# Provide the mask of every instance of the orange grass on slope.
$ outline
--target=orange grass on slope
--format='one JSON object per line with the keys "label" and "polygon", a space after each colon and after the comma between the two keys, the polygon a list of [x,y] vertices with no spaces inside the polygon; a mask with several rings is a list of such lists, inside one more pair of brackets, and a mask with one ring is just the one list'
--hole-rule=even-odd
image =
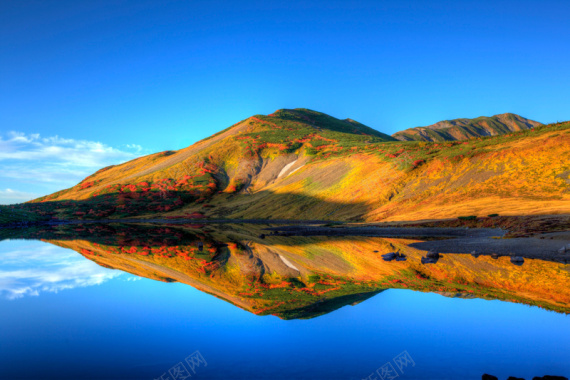
{"label": "orange grass on slope", "polygon": [[[217,218],[313,219],[363,221],[392,221],[453,218],[460,216],[498,214],[509,215],[570,214],[570,123],[553,125],[513,134],[463,142],[428,143],[422,142],[368,142],[375,137],[317,129],[310,124],[274,117],[265,121],[259,118],[246,119],[220,134],[177,152],[163,152],[99,171],[71,189],[36,200],[43,202],[77,200],[98,203],[99,210],[89,210],[88,206],[72,202],[60,207],[64,217],[111,217],[173,215],[181,216],[196,212]],[[315,135],[327,135],[324,141]]]}

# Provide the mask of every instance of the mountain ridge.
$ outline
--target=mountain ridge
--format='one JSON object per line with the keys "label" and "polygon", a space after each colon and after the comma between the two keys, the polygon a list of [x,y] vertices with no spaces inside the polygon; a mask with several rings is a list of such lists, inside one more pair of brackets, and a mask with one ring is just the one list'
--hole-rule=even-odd
{"label": "mountain ridge", "polygon": [[534,128],[543,124],[512,113],[502,113],[490,117],[482,116],[473,119],[465,118],[461,118],[449,120],[445,120],[426,126],[411,128],[397,132],[391,136],[401,141],[443,141],[466,140],[479,137],[500,135]]}

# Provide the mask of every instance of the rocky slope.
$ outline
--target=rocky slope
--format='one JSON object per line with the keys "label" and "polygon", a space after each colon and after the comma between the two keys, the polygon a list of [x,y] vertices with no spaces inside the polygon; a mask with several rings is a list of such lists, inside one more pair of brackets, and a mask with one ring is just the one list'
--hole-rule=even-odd
{"label": "rocky slope", "polygon": [[443,141],[466,140],[479,137],[501,135],[513,132],[530,129],[542,125],[541,123],[534,121],[512,113],[506,113],[489,117],[480,117],[472,119],[463,118],[443,121],[427,126],[413,128],[398,132],[392,136],[402,141]]}

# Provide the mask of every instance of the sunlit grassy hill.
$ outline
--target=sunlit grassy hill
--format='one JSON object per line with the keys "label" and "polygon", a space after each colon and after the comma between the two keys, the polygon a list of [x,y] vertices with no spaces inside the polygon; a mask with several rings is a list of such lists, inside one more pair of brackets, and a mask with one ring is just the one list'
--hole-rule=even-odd
{"label": "sunlit grassy hill", "polygon": [[570,213],[570,123],[559,123],[492,137],[481,137],[465,141],[427,142],[399,141],[351,120],[341,120],[310,110],[279,110],[268,116],[257,115],[244,120],[219,133],[182,150],[163,152],[139,158],[123,164],[102,169],[72,188],[36,200],[25,207],[41,213],[52,213],[65,218],[102,218],[170,216],[177,217],[304,219],[371,221],[449,218],[468,215],[522,215]]}
{"label": "sunlit grassy hill", "polygon": [[479,137],[501,135],[509,133],[533,128],[542,125],[541,123],[534,121],[512,113],[507,113],[488,117],[480,117],[472,119],[463,118],[459,119],[441,121],[430,126],[413,128],[398,132],[392,136],[403,141],[443,141],[466,140]]}

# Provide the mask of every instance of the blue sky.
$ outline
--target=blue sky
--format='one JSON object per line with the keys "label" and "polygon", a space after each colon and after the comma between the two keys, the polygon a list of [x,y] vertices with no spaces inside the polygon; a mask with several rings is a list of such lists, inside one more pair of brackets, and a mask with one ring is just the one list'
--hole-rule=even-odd
{"label": "blue sky", "polygon": [[569,97],[570,79],[570,5],[565,1],[239,1],[49,1],[0,1],[0,203],[18,202],[68,187],[100,167],[156,151],[181,148],[254,114],[266,114],[281,108],[306,107],[343,118],[349,117],[386,133],[447,119],[513,112],[545,123],[570,119]]}

